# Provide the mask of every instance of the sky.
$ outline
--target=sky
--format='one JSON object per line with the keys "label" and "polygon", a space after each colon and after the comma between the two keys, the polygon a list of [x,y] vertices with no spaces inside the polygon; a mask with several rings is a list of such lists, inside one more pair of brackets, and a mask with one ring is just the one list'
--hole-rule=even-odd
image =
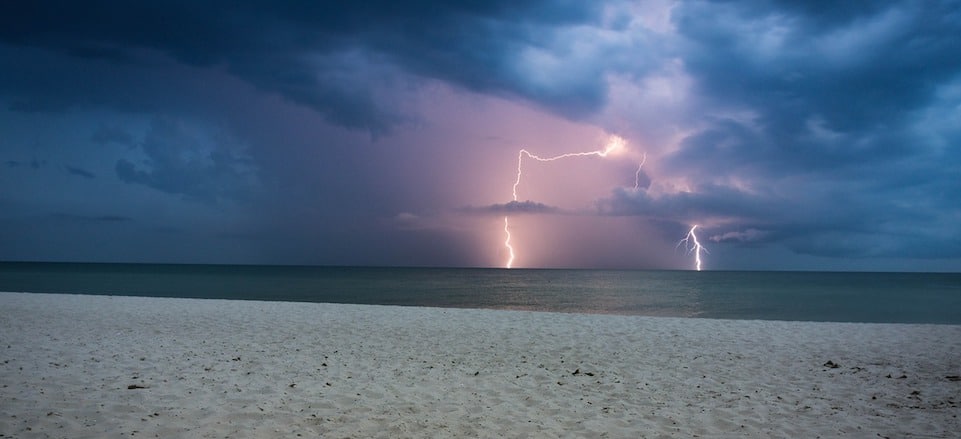
{"label": "sky", "polygon": [[[705,270],[961,271],[961,1],[566,1],[203,1],[126,2],[14,1],[0,3],[0,261],[35,261],[505,267],[514,250],[513,268],[693,269],[698,255]],[[694,225],[701,255],[681,241]]]}

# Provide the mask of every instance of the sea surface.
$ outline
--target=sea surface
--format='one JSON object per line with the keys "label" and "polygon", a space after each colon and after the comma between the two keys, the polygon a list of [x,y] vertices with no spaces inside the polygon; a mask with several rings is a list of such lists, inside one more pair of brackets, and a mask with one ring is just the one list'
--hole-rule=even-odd
{"label": "sea surface", "polygon": [[296,266],[119,264],[26,263],[0,263],[0,291],[310,302],[497,309],[704,318],[855,322],[961,324],[961,273],[728,272],[536,269],[316,267]]}

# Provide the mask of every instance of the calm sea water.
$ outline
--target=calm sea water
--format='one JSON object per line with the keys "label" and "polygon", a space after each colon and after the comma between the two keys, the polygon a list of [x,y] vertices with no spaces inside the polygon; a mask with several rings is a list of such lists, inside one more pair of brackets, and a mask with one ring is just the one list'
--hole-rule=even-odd
{"label": "calm sea water", "polygon": [[729,272],[490,269],[319,267],[116,264],[0,263],[0,291],[15,291],[312,302],[503,309],[658,316],[819,321],[961,324],[961,274],[911,273],[761,272]]}

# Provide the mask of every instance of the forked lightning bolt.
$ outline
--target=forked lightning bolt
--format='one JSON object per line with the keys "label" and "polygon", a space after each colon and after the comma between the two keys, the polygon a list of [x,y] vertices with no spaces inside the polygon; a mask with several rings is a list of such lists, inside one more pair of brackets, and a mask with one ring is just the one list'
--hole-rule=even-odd
{"label": "forked lightning bolt", "polygon": [[572,153],[568,153],[552,157],[543,158],[531,153],[525,149],[521,149],[518,153],[518,161],[516,178],[512,190],[513,201],[518,201],[517,188],[520,184],[523,172],[522,168],[523,158],[525,155],[532,159],[543,162],[548,162],[572,157],[593,156],[605,157],[610,153],[619,149],[623,148],[625,141],[619,137],[613,136],[608,145],[605,149],[586,152]]}
{"label": "forked lightning bolt", "polygon": [[[586,152],[568,153],[546,158],[535,155],[525,149],[521,149],[518,153],[517,170],[515,181],[512,187],[512,200],[517,203],[518,199],[517,190],[521,182],[523,171],[523,160],[525,155],[531,159],[543,162],[549,162],[566,158],[574,157],[593,156],[605,157],[609,154],[624,147],[625,141],[620,137],[612,135],[605,149]],[[506,237],[504,244],[508,251],[509,255],[505,267],[511,269],[515,258],[515,252],[511,242],[511,237],[509,221],[509,217],[504,216],[504,230]],[[637,174],[636,176],[635,187],[637,186]]]}
{"label": "forked lightning bolt", "polygon": [[[543,162],[550,162],[566,158],[591,156],[606,157],[611,153],[623,148],[626,142],[620,137],[613,135],[604,149],[585,152],[567,153],[550,157],[541,157],[525,149],[520,149],[518,153],[516,178],[512,186],[512,202],[519,202],[518,191],[523,175],[523,165],[524,157]],[[691,228],[686,236],[678,242],[676,248],[683,244],[687,253],[693,253],[695,257],[695,269],[700,272],[702,268],[702,252],[710,254],[706,247],[700,244],[695,232],[699,225],[695,224]],[[516,254],[511,241],[512,237],[510,229],[509,216],[504,216],[504,229],[505,236],[504,245],[508,252],[508,258],[505,264],[505,268],[512,269]],[[633,189],[637,191],[640,186],[640,176],[647,158],[646,151],[636,171]]]}
{"label": "forked lightning bolt", "polygon": [[695,233],[695,229],[699,226],[695,224],[691,228],[685,238],[679,241],[676,247],[680,247],[681,244],[684,244],[686,250],[690,253],[694,253],[695,257],[695,267],[697,271],[701,271],[702,262],[701,259],[701,252],[709,253],[705,247],[700,244]]}

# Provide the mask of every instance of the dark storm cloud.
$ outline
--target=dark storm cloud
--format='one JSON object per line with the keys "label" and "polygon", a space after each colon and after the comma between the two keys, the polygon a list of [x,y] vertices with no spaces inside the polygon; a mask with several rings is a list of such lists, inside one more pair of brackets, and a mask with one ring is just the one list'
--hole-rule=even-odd
{"label": "dark storm cloud", "polygon": [[471,206],[460,209],[463,212],[473,214],[491,214],[504,215],[509,214],[513,215],[520,214],[560,214],[565,212],[564,209],[528,200],[526,201],[512,201],[507,203],[476,207]]}
{"label": "dark storm cloud", "polygon": [[700,101],[698,128],[659,164],[673,175],[683,175],[692,186],[690,192],[649,196],[646,192],[618,192],[598,205],[604,213],[641,215],[690,223],[713,221],[716,242],[778,241],[800,253],[828,256],[864,256],[961,257],[961,232],[951,225],[961,209],[950,197],[961,191],[959,131],[950,124],[961,73],[961,3],[953,1],[931,2],[847,2],[843,5],[807,2],[744,1],[740,2],[680,2],[672,14],[679,33],[678,50]]}
{"label": "dark storm cloud", "polygon": [[32,161],[26,162],[15,160],[8,160],[4,163],[11,168],[16,168],[22,165],[27,165],[36,170],[42,167],[46,166],[47,162],[46,160],[33,159]]}
{"label": "dark storm cloud", "polygon": [[703,232],[709,241],[749,246],[765,243],[780,243],[796,253],[832,257],[896,257],[931,258],[958,257],[961,253],[961,237],[951,218],[958,213],[944,208],[944,203],[953,203],[942,194],[931,196],[924,187],[912,186],[880,190],[878,185],[856,188],[834,183],[812,183],[807,187],[790,188],[774,186],[758,191],[745,191],[723,186],[700,185],[689,192],[655,195],[642,191],[618,189],[608,198],[598,202],[599,213],[607,215],[627,215],[685,224],[709,224]]}
{"label": "dark storm cloud", "polygon": [[[209,78],[217,72],[206,72],[208,77],[151,51],[128,49],[137,62],[119,63],[72,56],[65,52],[56,52],[40,46],[17,46],[6,44],[0,38],[0,61],[4,67],[0,71],[0,101],[7,109],[22,113],[42,115],[105,109],[124,112],[151,113],[174,111],[189,112],[209,98],[208,91],[220,86]],[[220,75],[221,82],[228,78]]]}
{"label": "dark storm cloud", "polygon": [[772,214],[779,214],[786,200],[777,200],[772,197],[752,195],[729,187],[713,185],[699,186],[693,191],[654,197],[643,191],[616,189],[612,197],[599,201],[598,208],[602,213],[612,215],[638,215],[661,219],[670,219],[682,221],[692,221],[708,217],[717,218],[770,218]]}
{"label": "dark storm cloud", "polygon": [[[756,153],[768,159],[766,148],[776,148],[775,155],[786,163],[804,167],[817,160],[833,164],[910,155],[914,146],[905,141],[901,128],[915,110],[930,104],[938,85],[957,78],[961,67],[961,26],[959,2],[872,2],[870,7],[827,8],[788,2],[786,11],[778,2],[683,3],[675,11],[675,20],[685,40],[682,51],[687,69],[697,79],[697,92],[728,108],[753,111],[759,139],[744,139],[748,145],[761,144]],[[738,127],[722,119],[707,135],[735,135]],[[820,130],[823,138],[811,139],[812,131]],[[709,153],[702,160],[714,160]]]}
{"label": "dark storm cloud", "polygon": [[9,104],[8,109],[15,112],[34,113],[56,113],[65,111],[68,107],[65,103],[53,100],[33,99],[35,100],[15,100]]}
{"label": "dark storm cloud", "polygon": [[[74,58],[121,65],[138,62],[140,50],[158,51],[188,65],[220,67],[261,89],[278,93],[323,114],[336,123],[381,134],[404,117],[376,101],[370,82],[383,80],[396,67],[417,75],[458,84],[469,89],[524,97],[566,114],[583,114],[602,105],[606,88],[600,71],[587,70],[560,86],[534,81],[518,67],[525,49],[554,49],[554,27],[590,22],[598,18],[601,5],[592,2],[502,1],[438,2],[434,1],[396,2],[232,2],[222,1],[198,2],[177,1],[158,3],[99,1],[89,2],[51,1],[6,3],[0,7],[0,40],[11,46],[48,48]],[[36,99],[16,101],[19,109],[37,111],[60,108],[68,103]]]}
{"label": "dark storm cloud", "polygon": [[115,171],[120,180],[132,184],[140,184],[163,192],[184,196],[189,199],[207,202],[215,202],[220,199],[236,199],[248,196],[256,184],[256,170],[251,161],[243,156],[230,139],[207,135],[193,131],[182,122],[165,118],[155,118],[139,147],[147,158],[137,163],[124,159],[116,162]]}
{"label": "dark storm cloud", "polygon": [[93,179],[97,176],[91,172],[84,169],[72,166],[66,165],[65,169],[68,173],[68,174],[77,176],[82,177],[88,179]]}
{"label": "dark storm cloud", "polygon": [[55,213],[48,216],[55,220],[60,220],[74,222],[83,222],[110,223],[131,222],[134,220],[128,217],[117,215],[97,215],[93,216],[89,215],[83,215],[68,213]]}
{"label": "dark storm cloud", "polygon": [[[961,123],[961,9],[957,1],[844,2],[769,0],[673,2],[512,1],[230,2],[158,2],[94,1],[0,2],[0,149],[12,184],[0,185],[0,195],[42,212],[73,211],[63,200],[89,200],[79,228],[111,225],[95,212],[175,211],[168,219],[183,236],[204,234],[208,214],[220,221],[229,206],[238,228],[224,231],[224,241],[257,235],[266,253],[221,251],[220,258],[264,257],[263,262],[410,263],[409,254],[422,264],[487,264],[457,227],[423,212],[463,213],[455,221],[482,222],[468,215],[584,215],[584,210],[566,210],[529,201],[456,209],[488,195],[477,181],[510,170],[515,144],[549,138],[561,119],[622,135],[648,159],[635,190],[619,189],[597,203],[599,215],[635,216],[664,240],[675,241],[697,223],[703,239],[717,247],[785,247],[800,254],[838,257],[961,258]],[[27,244],[60,229],[54,226],[30,235],[6,231]],[[475,152],[504,147],[505,162]],[[175,240],[153,235],[140,240],[165,245]],[[97,174],[95,186],[71,177]],[[555,147],[581,149],[560,139]],[[51,240],[55,258],[62,245]]]}
{"label": "dark storm cloud", "polygon": [[135,144],[133,136],[128,132],[120,127],[103,125],[102,123],[91,136],[90,140],[96,143],[103,145],[111,143],[132,146]]}

